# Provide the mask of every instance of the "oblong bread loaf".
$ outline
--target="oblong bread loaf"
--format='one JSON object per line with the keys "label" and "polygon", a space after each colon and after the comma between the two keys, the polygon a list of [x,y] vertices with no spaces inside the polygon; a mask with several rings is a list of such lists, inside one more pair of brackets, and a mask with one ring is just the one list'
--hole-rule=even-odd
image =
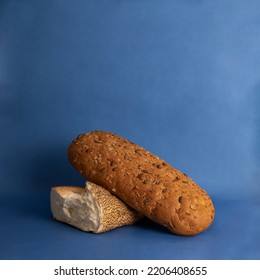
{"label": "oblong bread loaf", "polygon": [[179,235],[194,235],[203,231],[209,227],[214,218],[214,207],[212,201],[205,191],[198,186],[193,180],[183,173],[177,170],[164,161],[137,145],[117,135],[108,132],[100,131],[94,131],[79,136],[72,142],[68,149],[68,158],[72,165],[87,179],[100,185],[116,195],[131,207],[156,222],[166,227],[172,232]]}
{"label": "oblong bread loaf", "polygon": [[53,187],[51,191],[51,210],[54,218],[59,221],[69,224],[84,231],[99,233],[107,231],[119,227],[132,224],[140,220],[142,216],[134,210],[129,207],[115,196],[105,189],[91,182],[86,182],[86,188],[75,186],[63,186]]}

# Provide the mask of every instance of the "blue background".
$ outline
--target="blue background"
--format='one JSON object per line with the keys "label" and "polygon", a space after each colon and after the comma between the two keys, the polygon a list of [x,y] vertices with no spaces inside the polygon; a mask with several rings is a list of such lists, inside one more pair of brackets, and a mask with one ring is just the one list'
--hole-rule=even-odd
{"label": "blue background", "polygon": [[[207,1],[203,0],[144,0],[136,1],[102,0],[10,1],[0,0],[0,7],[0,165],[0,259],[260,259],[260,108],[260,3],[256,0]],[[134,226],[124,227],[99,235],[82,232],[52,219],[49,204],[50,187],[57,185],[84,185],[84,180],[71,166],[66,156],[68,145],[78,135],[92,130],[107,130],[118,134],[144,147],[167,161],[176,168],[186,173],[210,194],[216,207],[216,217],[212,226],[202,234],[192,237],[175,236],[146,219]]]}

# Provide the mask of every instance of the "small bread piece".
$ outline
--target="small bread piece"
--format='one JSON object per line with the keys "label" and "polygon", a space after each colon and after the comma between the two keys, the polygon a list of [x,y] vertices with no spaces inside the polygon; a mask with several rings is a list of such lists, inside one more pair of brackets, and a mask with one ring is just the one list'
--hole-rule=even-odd
{"label": "small bread piece", "polygon": [[209,227],[214,218],[214,207],[212,201],[205,191],[198,186],[193,180],[183,173],[177,170],[164,161],[137,145],[119,136],[112,133],[100,131],[95,131],[78,136],[68,148],[68,158],[72,165],[87,179],[109,190],[112,194],[116,195],[132,208],[156,222],[166,227],[173,233],[180,235],[194,235],[203,231]]}
{"label": "small bread piece", "polygon": [[74,186],[61,186],[52,188],[50,197],[51,203],[51,210],[54,218],[59,221],[69,224],[84,231],[99,233],[107,231],[122,226],[132,224],[140,220],[142,216],[134,210],[130,208],[119,199],[103,188],[91,182],[86,182],[86,188]]}

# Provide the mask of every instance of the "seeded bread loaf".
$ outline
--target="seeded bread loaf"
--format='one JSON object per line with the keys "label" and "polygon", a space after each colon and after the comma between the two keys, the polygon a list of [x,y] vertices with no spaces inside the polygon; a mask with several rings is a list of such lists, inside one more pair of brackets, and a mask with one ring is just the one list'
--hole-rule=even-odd
{"label": "seeded bread loaf", "polygon": [[173,233],[180,235],[194,235],[203,231],[209,227],[214,218],[214,206],[209,196],[191,179],[188,176],[177,170],[164,161],[137,145],[117,135],[108,132],[98,131],[95,131],[78,136],[70,145],[68,151],[68,158],[72,165],[87,179],[105,188],[113,194],[117,196],[134,209],[156,222],[166,227]]}
{"label": "seeded bread loaf", "polygon": [[65,186],[53,187],[51,191],[51,210],[54,218],[59,221],[69,224],[84,231],[88,231],[96,233],[104,232],[122,226],[132,224],[140,220],[142,216],[134,210],[129,207],[119,199],[103,188],[91,182],[86,182],[86,188],[74,186]]}

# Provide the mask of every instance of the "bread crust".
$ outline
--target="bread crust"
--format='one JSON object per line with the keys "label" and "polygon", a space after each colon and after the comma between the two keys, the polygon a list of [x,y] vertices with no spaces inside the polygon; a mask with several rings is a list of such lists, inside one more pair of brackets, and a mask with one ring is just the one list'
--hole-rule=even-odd
{"label": "bread crust", "polygon": [[152,220],[166,227],[173,233],[180,235],[195,235],[207,229],[211,224],[214,218],[214,207],[212,201],[205,191],[201,188],[190,178],[185,174],[174,168],[166,162],[143,148],[113,133],[102,131],[93,131],[88,133],[79,135],[71,144],[68,149],[68,158],[72,165],[87,179],[105,188],[113,194],[117,196],[127,204]]}
{"label": "bread crust", "polygon": [[129,225],[133,224],[139,221],[143,216],[135,210],[131,208],[123,202],[117,196],[113,195],[108,191],[104,188],[98,185],[91,182],[86,182],[86,188],[92,195],[96,200],[99,206],[101,211],[100,216],[101,221],[98,230],[95,232],[98,233],[105,232],[118,227]]}

